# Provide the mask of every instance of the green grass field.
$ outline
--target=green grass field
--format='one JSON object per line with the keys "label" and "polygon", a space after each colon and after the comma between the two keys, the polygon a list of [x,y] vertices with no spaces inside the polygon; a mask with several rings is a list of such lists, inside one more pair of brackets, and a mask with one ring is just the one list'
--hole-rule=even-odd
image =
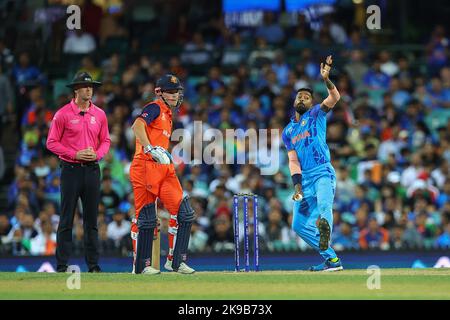
{"label": "green grass field", "polygon": [[381,288],[370,290],[366,287],[369,274],[364,270],[347,270],[331,273],[313,273],[302,271],[266,271],[257,273],[201,272],[191,275],[183,275],[171,273],[164,273],[154,276],[136,275],[120,273],[81,274],[81,289],[68,290],[66,283],[70,274],[42,273],[0,273],[0,299],[144,299],[284,299],[450,299],[450,269],[381,269]]}

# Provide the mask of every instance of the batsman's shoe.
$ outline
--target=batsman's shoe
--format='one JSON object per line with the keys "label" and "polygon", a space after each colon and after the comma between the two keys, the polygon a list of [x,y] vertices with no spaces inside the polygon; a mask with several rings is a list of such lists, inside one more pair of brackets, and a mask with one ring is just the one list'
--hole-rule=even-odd
{"label": "batsman's shoe", "polygon": [[[319,271],[328,272],[344,270],[340,259],[339,258],[335,258],[335,259],[329,259],[322,263],[316,266],[312,266],[309,270],[315,272],[321,272]],[[338,260],[334,262],[331,260],[334,260],[337,259]]]}
{"label": "batsman's shoe", "polygon": [[[195,272],[195,270],[187,265],[186,263],[182,262],[181,262],[177,272],[183,274],[191,274]],[[164,267],[166,270],[170,271],[174,271],[172,267],[172,260],[167,259],[165,264]]]}
{"label": "batsman's shoe", "polygon": [[329,246],[331,230],[327,220],[323,218],[322,217],[319,221],[318,227],[320,236],[319,243],[319,248],[322,252],[323,251],[327,250]]}
{"label": "batsman's shoe", "polygon": [[147,267],[143,269],[142,274],[154,275],[155,274],[160,274],[160,270],[158,270],[150,266]]}

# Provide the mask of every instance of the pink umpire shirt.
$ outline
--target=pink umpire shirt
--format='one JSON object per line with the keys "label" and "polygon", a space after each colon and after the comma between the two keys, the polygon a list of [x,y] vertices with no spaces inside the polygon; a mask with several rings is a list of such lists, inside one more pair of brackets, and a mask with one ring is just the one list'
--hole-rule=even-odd
{"label": "pink umpire shirt", "polygon": [[107,120],[105,112],[91,102],[89,107],[83,116],[80,111],[73,98],[70,102],[57,111],[51,123],[46,145],[49,150],[58,155],[60,159],[68,162],[79,163],[84,162],[74,159],[78,151],[92,147],[97,155],[97,160],[103,158],[108,151],[110,146],[110,139]]}

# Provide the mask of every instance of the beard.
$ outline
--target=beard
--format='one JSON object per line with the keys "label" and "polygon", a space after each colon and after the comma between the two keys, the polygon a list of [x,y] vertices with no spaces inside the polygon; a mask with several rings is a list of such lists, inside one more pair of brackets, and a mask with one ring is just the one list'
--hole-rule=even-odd
{"label": "beard", "polygon": [[301,102],[297,104],[296,103],[295,108],[296,112],[302,115],[303,114],[309,110],[309,108],[305,106],[305,104]]}

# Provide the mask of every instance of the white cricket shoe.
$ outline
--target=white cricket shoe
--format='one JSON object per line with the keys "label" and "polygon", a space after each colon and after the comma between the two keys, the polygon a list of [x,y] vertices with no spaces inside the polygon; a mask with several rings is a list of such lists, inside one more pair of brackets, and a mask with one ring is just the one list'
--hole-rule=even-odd
{"label": "white cricket shoe", "polygon": [[[187,265],[186,263],[182,262],[181,262],[177,272],[183,274],[191,274],[195,272],[195,270]],[[172,267],[172,260],[167,259],[165,264],[164,267],[167,271],[174,271]]]}
{"label": "white cricket shoe", "polygon": [[148,274],[150,275],[159,274],[161,273],[160,270],[158,270],[150,266],[147,267],[143,269],[142,274]]}

